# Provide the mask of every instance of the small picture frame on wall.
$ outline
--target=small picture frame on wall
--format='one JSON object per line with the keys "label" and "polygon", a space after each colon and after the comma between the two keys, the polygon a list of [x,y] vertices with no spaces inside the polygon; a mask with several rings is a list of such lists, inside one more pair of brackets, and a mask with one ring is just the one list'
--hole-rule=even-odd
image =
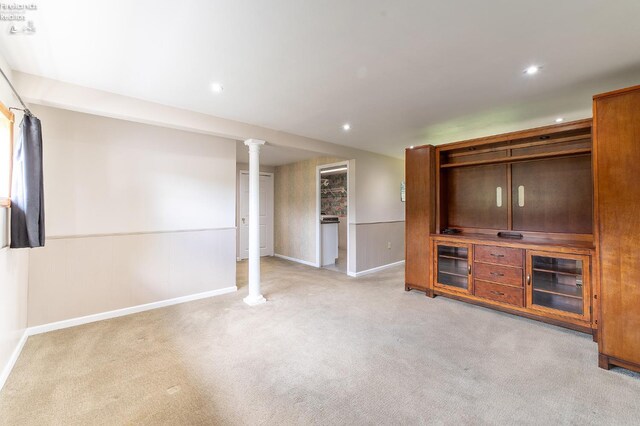
{"label": "small picture frame on wall", "polygon": [[402,181],[401,184],[401,202],[405,202],[406,200],[406,186],[404,181]]}

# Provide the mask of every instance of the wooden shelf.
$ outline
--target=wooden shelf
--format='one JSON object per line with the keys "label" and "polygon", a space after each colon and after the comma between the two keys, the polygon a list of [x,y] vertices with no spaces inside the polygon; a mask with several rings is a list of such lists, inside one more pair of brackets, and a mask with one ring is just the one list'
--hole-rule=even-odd
{"label": "wooden shelf", "polygon": [[591,154],[591,148],[586,148],[584,149],[576,149],[552,152],[546,153],[525,155],[484,160],[473,161],[461,163],[456,163],[440,164],[441,169],[488,165],[515,163],[548,159],[587,155]]}
{"label": "wooden shelf", "polygon": [[468,278],[468,274],[462,274],[450,272],[445,271],[441,270],[438,270],[438,273],[442,273],[443,274],[455,276],[459,277]]}
{"label": "wooden shelf", "polygon": [[583,311],[583,302],[581,299],[566,297],[562,295],[551,294],[551,293],[538,292],[538,293],[547,294],[549,298],[545,300],[534,300],[533,305],[544,308],[563,312],[576,315],[581,315]]}
{"label": "wooden shelf", "polygon": [[551,280],[545,279],[533,279],[533,291],[543,292],[544,293],[555,294],[572,298],[583,299],[583,287],[575,285],[565,284],[559,283]]}
{"label": "wooden shelf", "polygon": [[536,292],[545,293],[574,299],[583,300],[583,296],[579,296],[571,295],[560,292],[539,288],[534,288],[533,291]]}
{"label": "wooden shelf", "polygon": [[561,133],[576,132],[591,132],[592,124],[592,119],[590,118],[571,122],[546,126],[537,128],[484,137],[468,140],[448,144],[438,147],[440,151],[455,151],[463,148],[474,147],[498,143],[539,137],[544,136],[553,136]]}
{"label": "wooden shelf", "polygon": [[555,144],[560,144],[579,141],[590,141],[592,136],[590,132],[573,136],[559,138],[542,140],[530,142],[517,143],[509,145],[504,145],[481,149],[469,148],[465,151],[448,153],[448,158],[453,158],[488,153],[527,148],[545,146],[552,146]]}
{"label": "wooden shelf", "polygon": [[445,255],[439,254],[438,257],[450,259],[464,261],[468,261],[468,257],[459,257],[451,255]]}
{"label": "wooden shelf", "polygon": [[533,267],[532,270],[535,271],[547,273],[564,275],[580,277],[583,276],[583,273],[562,271],[556,270],[539,268]]}

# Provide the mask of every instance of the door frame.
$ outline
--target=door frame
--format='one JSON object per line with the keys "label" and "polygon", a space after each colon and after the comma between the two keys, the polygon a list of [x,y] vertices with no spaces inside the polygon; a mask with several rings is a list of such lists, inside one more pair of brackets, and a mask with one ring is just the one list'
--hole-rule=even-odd
{"label": "door frame", "polygon": [[355,241],[351,241],[355,234],[352,237],[352,226],[355,226],[355,209],[353,204],[355,197],[353,193],[355,189],[355,180],[353,174],[355,167],[354,160],[347,160],[338,162],[325,164],[316,166],[316,177],[315,181],[316,193],[316,212],[315,216],[316,220],[316,257],[314,266],[318,268],[322,268],[321,261],[322,246],[321,229],[321,192],[320,188],[321,182],[321,176],[320,171],[327,168],[342,166],[347,167],[346,173],[347,175],[347,268],[346,275],[356,274],[352,269],[352,248],[355,248]]}
{"label": "door frame", "polygon": [[[240,186],[241,188],[241,174],[249,174],[248,170],[241,169],[238,172],[237,180],[238,179],[236,192],[237,196],[236,221],[237,235],[237,253],[236,260],[239,261],[246,259],[241,256],[240,241],[240,221],[242,200]],[[275,178],[273,172],[264,172],[260,171],[258,175],[271,176],[271,187],[270,192],[272,201],[271,206],[270,224],[271,228],[271,248],[267,247],[269,253],[264,256],[274,256],[275,241],[274,240],[274,234],[275,196]]]}

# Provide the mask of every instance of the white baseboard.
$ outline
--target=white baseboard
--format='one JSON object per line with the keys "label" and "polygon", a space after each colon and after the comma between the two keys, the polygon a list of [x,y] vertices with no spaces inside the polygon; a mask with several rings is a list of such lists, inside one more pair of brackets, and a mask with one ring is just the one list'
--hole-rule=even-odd
{"label": "white baseboard", "polygon": [[358,277],[376,272],[399,265],[404,264],[406,260],[402,260],[400,261],[384,265],[366,270],[358,272],[352,273],[354,272],[349,272],[348,275],[354,277]]}
{"label": "white baseboard", "polygon": [[25,329],[17,345],[7,363],[2,370],[0,377],[0,391],[3,387],[17,361],[26,342],[29,335],[27,330]]}
{"label": "white baseboard", "polygon": [[232,286],[224,288],[186,296],[149,303],[101,313],[60,321],[28,328],[27,332],[29,336],[85,324],[89,323],[123,316],[164,307],[187,302],[211,297],[225,294],[237,291],[237,286]]}
{"label": "white baseboard", "polygon": [[286,256],[279,254],[275,253],[274,256],[282,259],[294,262],[303,264],[309,266],[316,267],[317,269],[318,265],[313,262],[311,262],[299,259]]}

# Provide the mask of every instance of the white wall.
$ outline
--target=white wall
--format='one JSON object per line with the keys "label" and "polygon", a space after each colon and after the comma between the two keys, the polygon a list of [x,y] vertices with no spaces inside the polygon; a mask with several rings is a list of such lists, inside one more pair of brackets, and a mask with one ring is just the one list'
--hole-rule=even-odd
{"label": "white wall", "polygon": [[47,244],[45,248],[33,250],[30,260],[29,327],[102,312],[235,286],[235,194],[236,180],[235,141],[221,138],[41,106],[33,106],[32,110],[42,121],[44,140],[45,199]]}
{"label": "white wall", "polygon": [[235,167],[235,142],[220,138],[163,128],[34,105],[32,111],[41,119],[45,138],[44,150],[46,226],[47,236],[89,235],[119,233],[168,231],[234,227]]}
{"label": "white wall", "polygon": [[[0,388],[1,388],[12,365],[13,357],[19,346],[27,325],[28,249],[12,250],[6,247],[0,249]],[[7,107],[19,105],[17,101],[12,95],[8,86],[4,81],[0,81],[0,101]],[[0,231],[0,234],[4,234],[8,228],[8,209],[0,208],[0,226],[4,232]],[[11,72],[4,59],[0,55],[0,66],[11,79]],[[22,117],[16,116],[18,125]]]}

